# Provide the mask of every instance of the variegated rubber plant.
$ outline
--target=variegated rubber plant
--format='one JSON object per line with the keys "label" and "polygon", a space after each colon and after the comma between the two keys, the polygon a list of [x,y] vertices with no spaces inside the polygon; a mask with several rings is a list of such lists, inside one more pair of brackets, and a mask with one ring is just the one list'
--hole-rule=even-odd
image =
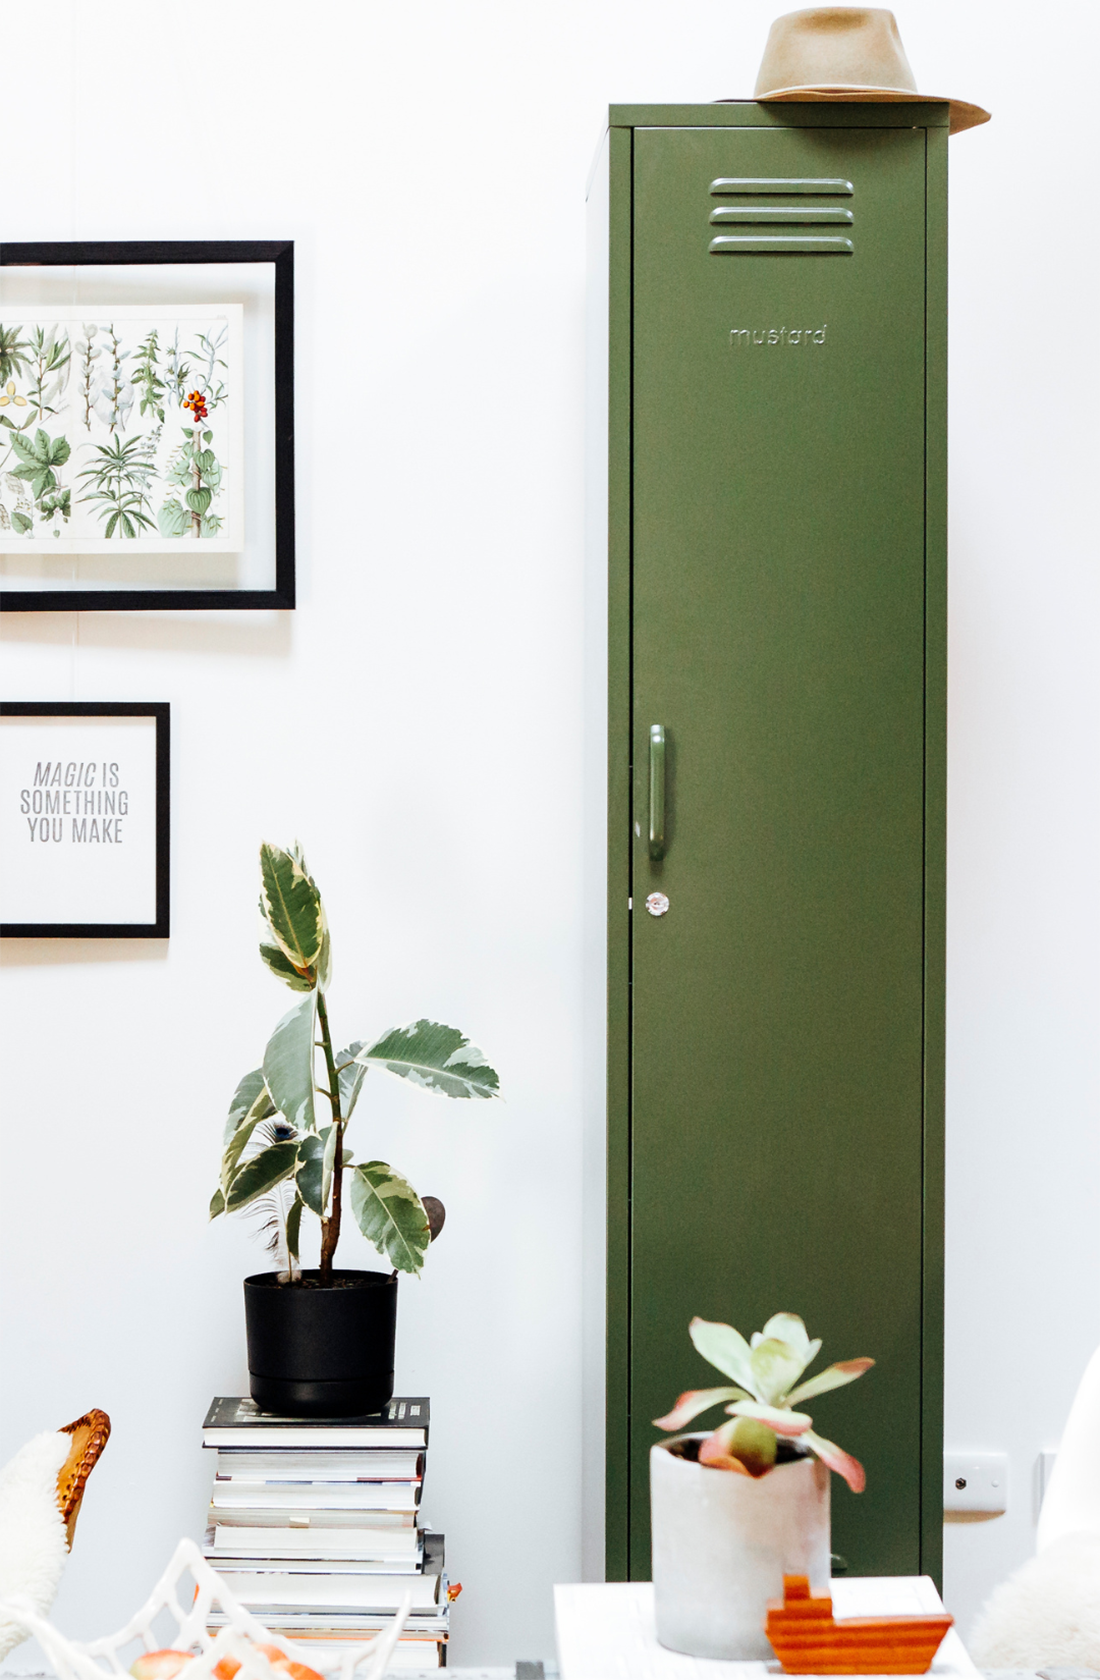
{"label": "variegated rubber plant", "polygon": [[[321,1219],[320,1280],[330,1280],[341,1226],[345,1173],[353,1216],[365,1237],[399,1271],[419,1273],[430,1242],[442,1226],[445,1210],[435,1198],[421,1199],[408,1181],[382,1160],[354,1161],[343,1139],[368,1069],[385,1070],[427,1091],[454,1098],[489,1099],[498,1096],[498,1077],[479,1050],[457,1029],[424,1019],[389,1031],[369,1044],[358,1040],[334,1054],[325,995],[330,973],[330,937],[321,897],[297,845],[289,851],[264,843],[261,848],[262,961],[293,991],[306,994],[278,1023],[265,1050],[262,1066],[244,1076],[233,1097],[225,1130],[220,1182],[210,1204],[210,1217],[247,1208],[276,1192],[280,1199],[281,1248],[286,1246],[288,1282],[297,1280],[301,1216],[307,1208]],[[323,1125],[315,1106],[315,1096],[323,1097],[332,1117]],[[323,1060],[323,1083],[316,1083],[317,1051]]]}
{"label": "variegated rubber plant", "polygon": [[813,1432],[811,1416],[794,1408],[805,1401],[854,1381],[875,1363],[866,1357],[836,1363],[802,1383],[798,1380],[820,1351],[821,1340],[810,1340],[800,1316],[779,1312],[747,1341],[730,1325],[693,1318],[689,1333],[698,1352],[736,1385],[684,1392],[667,1415],[653,1421],[662,1429],[680,1431],[700,1414],[723,1402],[731,1420],[719,1426],[699,1444],[699,1463],[760,1478],[776,1465],[779,1436],[796,1439],[846,1480],[855,1493],[865,1489],[865,1471],[857,1459]]}

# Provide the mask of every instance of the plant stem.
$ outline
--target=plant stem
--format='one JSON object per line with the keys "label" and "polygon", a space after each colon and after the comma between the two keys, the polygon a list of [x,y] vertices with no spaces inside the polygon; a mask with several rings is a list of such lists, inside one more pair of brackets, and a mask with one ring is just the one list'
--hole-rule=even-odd
{"label": "plant stem", "polygon": [[120,341],[116,334],[113,323],[108,328],[111,335],[113,368],[112,375],[112,385],[110,433],[112,437],[116,434],[116,430],[119,419],[119,401],[121,393],[121,386],[119,378],[121,363],[118,353]]}
{"label": "plant stem", "polygon": [[89,336],[86,342],[86,347],[84,361],[84,386],[83,391],[85,403],[85,421],[86,429],[90,432],[92,372],[92,344]]}
{"label": "plant stem", "polygon": [[[194,439],[192,449],[192,470],[194,483],[193,487],[197,491],[202,488],[202,481],[201,472],[196,462],[196,457],[202,448],[201,431],[201,426],[196,425],[194,432]],[[201,515],[196,511],[192,510],[191,515],[192,535],[197,538],[201,536]],[[323,1000],[320,993],[318,994],[323,1009]]]}
{"label": "plant stem", "polygon": [[328,1080],[328,1091],[334,1124],[338,1127],[333,1172],[331,1210],[327,1219],[322,1216],[322,1235],[320,1265],[320,1280],[322,1284],[331,1283],[335,1250],[339,1239],[342,1207],[343,1136],[344,1126],[340,1106],[339,1081],[335,1066],[326,1006],[323,992],[317,988],[317,1007]]}

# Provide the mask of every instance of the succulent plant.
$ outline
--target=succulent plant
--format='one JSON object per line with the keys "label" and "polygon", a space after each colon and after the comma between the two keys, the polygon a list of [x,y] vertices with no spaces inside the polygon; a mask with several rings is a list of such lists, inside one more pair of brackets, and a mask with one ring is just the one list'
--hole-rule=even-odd
{"label": "succulent plant", "polygon": [[726,1402],[724,1409],[731,1417],[699,1444],[698,1461],[705,1465],[759,1478],[776,1465],[779,1436],[795,1439],[845,1479],[852,1491],[862,1492],[866,1481],[863,1466],[847,1452],[813,1432],[811,1416],[794,1409],[799,1403],[854,1381],[875,1363],[871,1358],[857,1358],[834,1364],[801,1383],[799,1379],[821,1350],[821,1340],[810,1340],[801,1317],[790,1313],[774,1314],[749,1343],[730,1325],[693,1318],[688,1331],[699,1354],[736,1384],[684,1392],[667,1415],[654,1421],[656,1427],[678,1431],[713,1406]]}

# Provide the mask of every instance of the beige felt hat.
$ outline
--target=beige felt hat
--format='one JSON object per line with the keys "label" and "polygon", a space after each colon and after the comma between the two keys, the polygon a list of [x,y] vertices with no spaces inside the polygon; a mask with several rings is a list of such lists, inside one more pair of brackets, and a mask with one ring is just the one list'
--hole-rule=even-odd
{"label": "beige felt hat", "polygon": [[885,9],[850,6],[819,6],[777,17],[771,26],[754,94],[761,101],[842,101],[946,103],[950,108],[950,133],[956,133],[990,120],[990,113],[972,103],[919,93],[904,51],[893,13]]}

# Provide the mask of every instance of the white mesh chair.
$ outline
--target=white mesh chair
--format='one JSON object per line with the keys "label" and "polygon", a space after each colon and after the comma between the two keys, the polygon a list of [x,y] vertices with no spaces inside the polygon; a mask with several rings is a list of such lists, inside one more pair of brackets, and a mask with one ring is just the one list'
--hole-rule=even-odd
{"label": "white mesh chair", "polygon": [[[23,1598],[0,1602],[0,1616],[20,1624],[39,1641],[59,1680],[107,1680],[127,1674],[129,1665],[140,1652],[170,1647],[197,1653],[180,1672],[176,1680],[209,1680],[221,1658],[235,1658],[241,1665],[237,1680],[287,1680],[256,1647],[257,1643],[273,1644],[295,1661],[346,1680],[382,1680],[409,1612],[412,1597],[408,1594],[390,1624],[370,1642],[346,1651],[334,1663],[332,1653],[275,1635],[238,1602],[192,1540],[182,1539],[146,1603],[120,1631],[86,1643],[67,1639]],[[228,1620],[214,1637],[207,1632],[207,1617],[215,1604]]]}

